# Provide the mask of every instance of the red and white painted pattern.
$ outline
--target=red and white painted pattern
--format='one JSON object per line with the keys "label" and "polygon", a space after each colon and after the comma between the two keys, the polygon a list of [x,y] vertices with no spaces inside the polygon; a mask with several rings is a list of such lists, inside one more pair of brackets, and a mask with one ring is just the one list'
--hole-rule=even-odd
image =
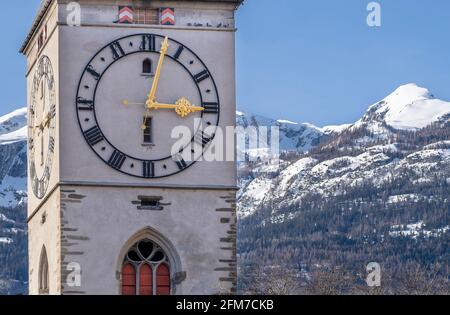
{"label": "red and white painted pattern", "polygon": [[132,8],[130,7],[125,6],[123,7],[119,7],[119,18],[118,22],[121,23],[126,23],[130,24],[134,23],[134,13]]}
{"label": "red and white painted pattern", "polygon": [[175,25],[175,10],[172,8],[162,8],[161,11],[161,24],[164,25]]}

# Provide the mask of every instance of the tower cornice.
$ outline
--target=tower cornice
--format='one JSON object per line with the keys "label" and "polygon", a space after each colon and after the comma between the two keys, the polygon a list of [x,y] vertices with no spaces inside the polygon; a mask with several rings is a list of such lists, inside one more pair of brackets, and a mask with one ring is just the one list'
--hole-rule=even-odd
{"label": "tower cornice", "polygon": [[[19,51],[20,53],[24,54],[31,40],[35,34],[40,24],[51,5],[55,1],[60,1],[58,0],[42,0],[36,16],[28,33]],[[236,10],[245,0],[173,0],[176,2],[205,2],[228,3],[234,3],[236,6]]]}

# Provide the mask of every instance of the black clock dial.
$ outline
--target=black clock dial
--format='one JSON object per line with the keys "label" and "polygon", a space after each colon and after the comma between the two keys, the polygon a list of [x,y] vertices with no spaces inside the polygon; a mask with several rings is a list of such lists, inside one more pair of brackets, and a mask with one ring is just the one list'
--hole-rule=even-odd
{"label": "black clock dial", "polygon": [[31,103],[29,108],[28,123],[29,155],[28,153],[29,167],[32,190],[37,198],[43,198],[48,188],[52,169],[53,159],[55,148],[56,105],[55,88],[55,83],[52,65],[50,60],[47,56],[43,56],[38,61],[32,84],[31,99]]}
{"label": "black clock dial", "polygon": [[[214,128],[219,124],[220,107],[219,94],[212,74],[198,55],[185,45],[172,39],[168,39],[168,48],[164,54],[161,49],[165,40],[163,36],[152,34],[136,34],[115,40],[98,51],[86,66],[80,79],[76,101],[76,107],[79,124],[87,143],[98,156],[113,169],[132,176],[144,178],[159,178],[177,174],[193,165],[214,138]],[[164,104],[165,108],[149,107],[147,102],[155,81],[157,82],[153,104]],[[180,109],[183,104],[196,109],[184,115]],[[181,140],[180,130],[189,131],[189,138],[185,132]]]}

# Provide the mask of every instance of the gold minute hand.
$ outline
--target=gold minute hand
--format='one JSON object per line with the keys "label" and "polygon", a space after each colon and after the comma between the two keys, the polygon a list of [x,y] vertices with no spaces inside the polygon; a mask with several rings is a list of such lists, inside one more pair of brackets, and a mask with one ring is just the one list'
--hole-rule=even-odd
{"label": "gold minute hand", "polygon": [[151,90],[149,96],[148,94],[147,104],[150,104],[156,100],[156,92],[158,85],[163,63],[169,47],[168,38],[169,37],[165,37],[164,42],[163,40],[160,52],[160,56],[155,75],[152,85]]}

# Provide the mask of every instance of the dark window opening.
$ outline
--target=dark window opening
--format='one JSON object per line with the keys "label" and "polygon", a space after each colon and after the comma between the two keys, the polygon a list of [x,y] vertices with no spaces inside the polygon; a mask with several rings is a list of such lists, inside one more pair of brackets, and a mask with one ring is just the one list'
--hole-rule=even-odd
{"label": "dark window opening", "polygon": [[153,257],[153,260],[156,261],[160,261],[164,260],[165,256],[161,251],[159,251],[155,253]]}
{"label": "dark window opening", "polygon": [[136,251],[132,250],[130,250],[130,252],[128,254],[128,259],[134,262],[138,262],[142,261],[142,258],[140,258]]}
{"label": "dark window opening", "polygon": [[144,144],[151,144],[153,143],[152,134],[152,118],[150,117],[145,117],[144,120],[143,126],[145,126],[145,129],[143,129],[143,140]]}
{"label": "dark window opening", "polygon": [[159,201],[157,200],[142,200],[141,202],[141,206],[150,207],[159,207],[160,205]]}
{"label": "dark window opening", "polygon": [[148,75],[152,74],[152,61],[148,58],[143,61],[143,68],[142,73]]}
{"label": "dark window opening", "polygon": [[152,242],[151,242],[147,240],[143,240],[145,241],[141,241],[138,245],[138,249],[141,254],[142,254],[143,258],[148,259],[153,252],[154,247]]}

